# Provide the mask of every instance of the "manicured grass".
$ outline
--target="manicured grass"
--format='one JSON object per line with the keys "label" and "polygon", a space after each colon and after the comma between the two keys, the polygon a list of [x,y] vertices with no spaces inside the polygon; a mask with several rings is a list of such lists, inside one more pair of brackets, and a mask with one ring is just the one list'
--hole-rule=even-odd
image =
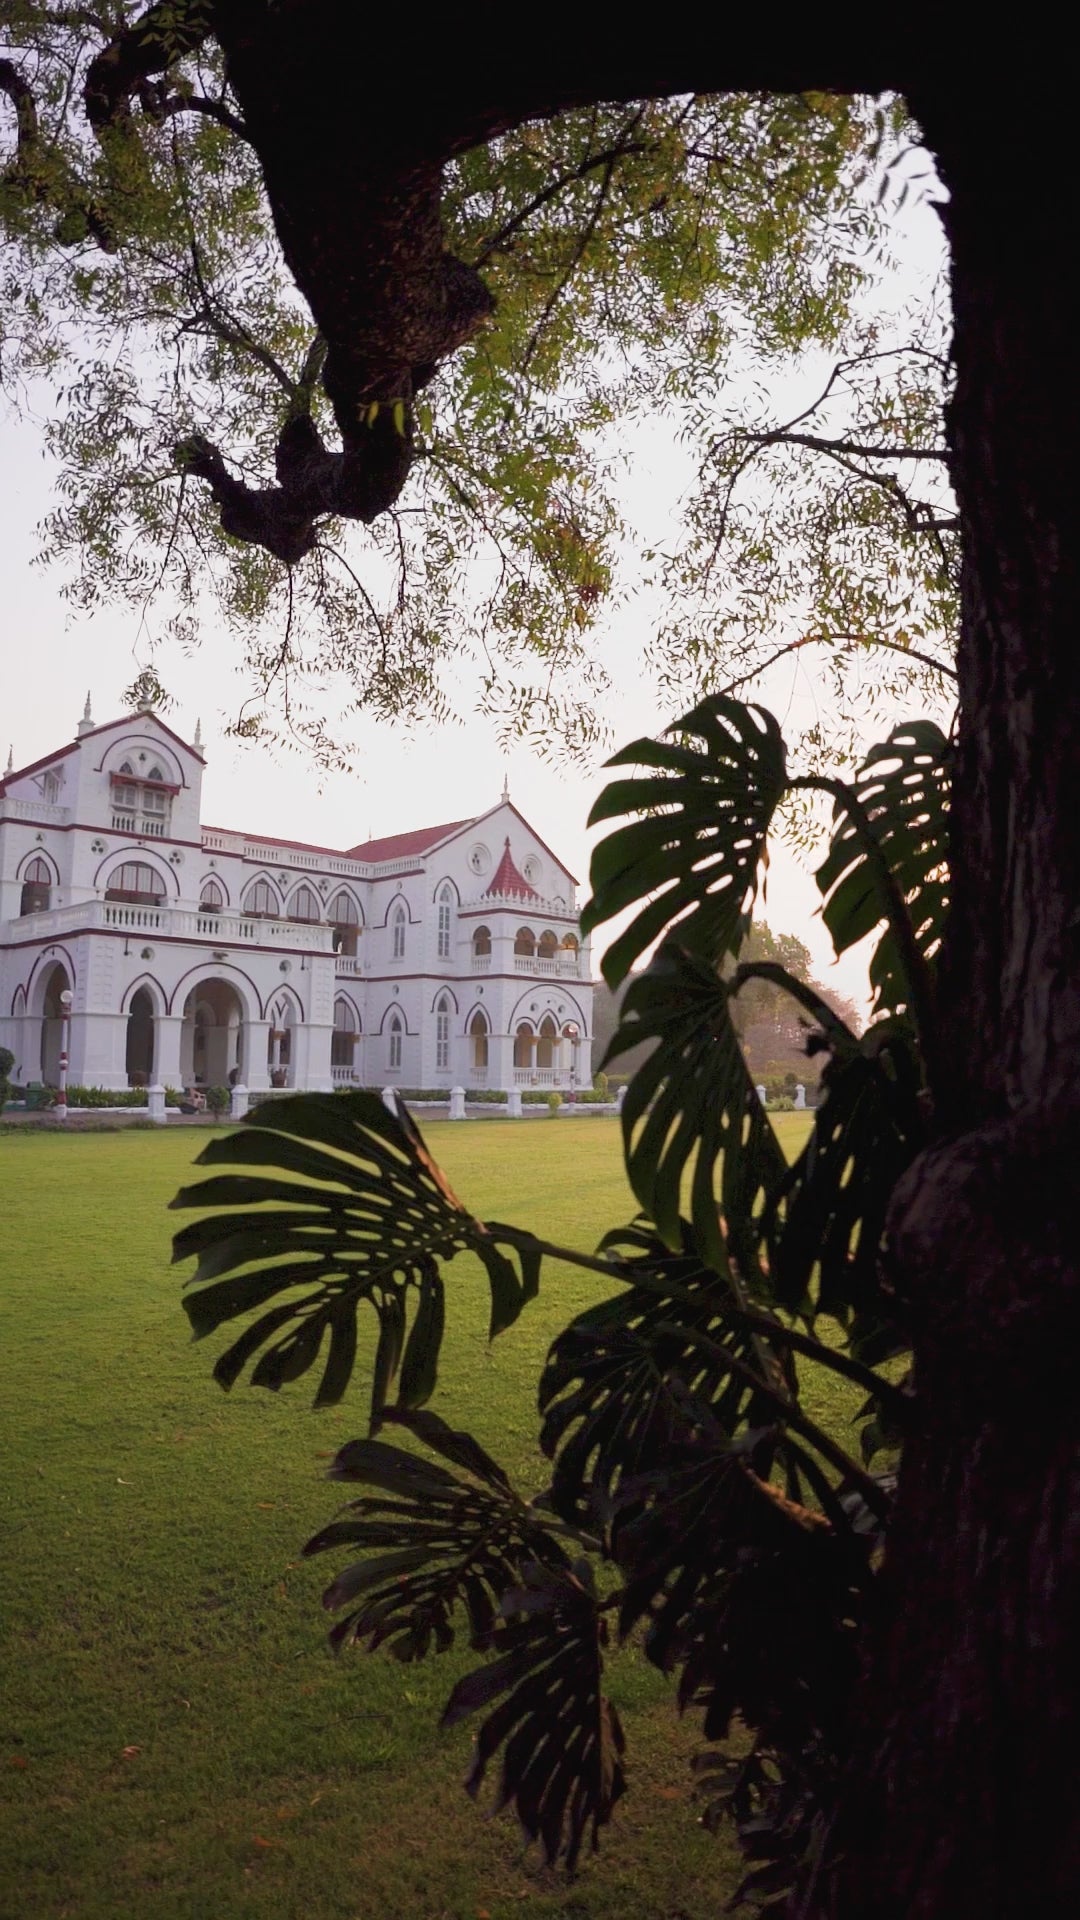
{"label": "manicured grass", "polygon": [[[318,1598],[333,1563],[298,1561],[299,1544],[334,1512],[339,1494],[320,1477],[326,1457],[364,1425],[366,1380],[357,1379],[346,1407],[313,1412],[306,1381],[276,1397],[241,1386],[226,1398],[209,1378],[216,1345],[189,1343],[168,1241],[182,1218],[164,1211],[203,1141],[198,1130],[70,1135],[2,1129],[0,1139],[4,1231],[2,1321],[6,1469],[0,1499],[5,1672],[0,1683],[0,1920],[127,1920],[476,1920],[480,1917],[691,1920],[717,1913],[738,1869],[729,1846],[697,1828],[685,1762],[701,1735],[674,1720],[667,1684],[631,1649],[613,1661],[610,1685],[628,1727],[631,1787],[600,1854],[572,1884],[525,1855],[512,1819],[487,1820],[461,1793],[469,1731],[439,1732],[438,1713],[469,1652],[405,1668],[382,1656],[329,1656]],[[477,1211],[585,1248],[632,1212],[614,1120],[434,1122],[425,1134],[463,1200]],[[541,1300],[490,1350],[486,1342],[486,1282],[464,1258],[450,1269],[454,1289],[436,1411],[469,1427],[530,1488],[541,1483],[534,1411],[538,1370],[553,1332],[607,1288],[597,1277],[549,1267]],[[804,1116],[782,1116],[793,1145],[804,1134]]]}

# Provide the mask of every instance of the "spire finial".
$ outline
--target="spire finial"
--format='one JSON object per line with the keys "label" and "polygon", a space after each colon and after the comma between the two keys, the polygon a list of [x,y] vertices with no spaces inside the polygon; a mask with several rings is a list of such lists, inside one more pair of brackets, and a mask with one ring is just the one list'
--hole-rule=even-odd
{"label": "spire finial", "polygon": [[508,803],[510,799],[508,772],[504,770],[504,778],[501,798],[503,803]]}
{"label": "spire finial", "polygon": [[88,689],[82,717],[77,726],[77,738],[95,729],[91,709],[91,695]]}
{"label": "spire finial", "polygon": [[201,730],[201,717],[196,721],[196,726],[192,744],[195,750],[201,753],[203,745]]}
{"label": "spire finial", "polygon": [[9,746],[9,753],[5,773],[6,777],[14,772],[13,744]]}

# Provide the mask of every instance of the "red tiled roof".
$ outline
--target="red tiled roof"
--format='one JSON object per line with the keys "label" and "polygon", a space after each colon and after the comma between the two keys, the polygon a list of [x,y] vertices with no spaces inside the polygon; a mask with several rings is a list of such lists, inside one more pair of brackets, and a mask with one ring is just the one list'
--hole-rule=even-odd
{"label": "red tiled roof", "polygon": [[516,895],[522,898],[540,899],[538,895],[517,868],[511,853],[509,836],[505,838],[504,852],[497,869],[489,886],[485,891],[485,897],[491,895]]}
{"label": "red tiled roof", "polygon": [[347,857],[372,863],[378,863],[419,854],[442,841],[456,831],[471,823],[466,819],[428,827],[371,840],[348,849]]}

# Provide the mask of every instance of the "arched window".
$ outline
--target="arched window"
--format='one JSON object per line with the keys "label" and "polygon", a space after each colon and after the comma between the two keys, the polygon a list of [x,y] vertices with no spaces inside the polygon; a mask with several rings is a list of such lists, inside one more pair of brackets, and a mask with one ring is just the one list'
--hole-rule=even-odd
{"label": "arched window", "polygon": [[308,885],[301,885],[292,895],[288,903],[288,917],[292,922],[307,923],[318,922],[320,918],[320,909],[318,900],[313,890]]}
{"label": "arched window", "polygon": [[453,891],[449,885],[445,885],[439,893],[437,907],[438,912],[437,929],[437,951],[439,959],[449,959],[451,952],[451,918],[453,898]]}
{"label": "arched window", "polygon": [[210,913],[218,913],[224,908],[224,897],[222,888],[219,882],[213,878],[207,878],[202,884],[199,903],[201,912]]}
{"label": "arched window", "polygon": [[138,800],[138,788],[135,782],[135,776],[130,761],[125,761],[120,768],[120,777],[112,781],[111,801],[114,812],[135,812]]}
{"label": "arched window", "polygon": [[491,933],[487,926],[481,926],[474,931],[472,938],[472,946],[474,959],[490,956],[492,948]]}
{"label": "arched window", "polygon": [[333,899],[328,907],[327,918],[334,930],[334,951],[355,957],[360,927],[360,915],[356,902],[349,893],[341,891]]}
{"label": "arched window", "polygon": [[489,1063],[488,1041],[489,1031],[487,1020],[483,1012],[477,1010],[472,1017],[469,1025],[472,1059],[472,1066],[475,1071],[486,1071]]}
{"label": "arched window", "polygon": [[169,796],[162,784],[165,780],[165,776],[160,766],[155,765],[146,777],[147,784],[143,788],[142,799],[143,809],[146,814],[164,816],[168,810]]}
{"label": "arched window", "polygon": [[450,1063],[450,1002],[444,994],[439,1000],[436,1007],[436,1070],[441,1071],[449,1071]]}
{"label": "arched window", "polygon": [[243,910],[252,917],[265,918],[277,918],[279,914],[279,901],[269,882],[261,878],[250,885],[243,899]]}
{"label": "arched window", "polygon": [[360,1026],[359,1017],[350,1002],[340,995],[334,1002],[334,1026],[331,1044],[331,1066],[353,1069],[356,1043]]}
{"label": "arched window", "polygon": [[551,1070],[554,1065],[555,1048],[557,1041],[557,1030],[554,1020],[546,1015],[541,1024],[537,1043],[536,1064],[538,1070]]}
{"label": "arched window", "polygon": [[157,872],[148,864],[140,862],[126,862],[111,873],[105,895],[106,900],[160,906],[165,901],[165,882]]}
{"label": "arched window", "polygon": [[545,930],[540,936],[537,949],[539,957],[550,960],[554,959],[557,952],[558,943],[556,934],[551,930]]}
{"label": "arched window", "polygon": [[514,944],[514,952],[516,956],[534,957],[536,948],[535,936],[530,928],[518,928]]}
{"label": "arched window", "polygon": [[395,909],[392,920],[392,956],[395,960],[403,958],[405,953],[406,912],[404,906],[399,904]]}
{"label": "arched window", "polygon": [[579,950],[579,942],[575,935],[571,933],[567,933],[563,938],[561,945],[563,950],[571,954],[576,955]]}
{"label": "arched window", "polygon": [[35,857],[25,869],[22,887],[20,913],[24,915],[49,910],[51,899],[52,873],[47,863],[41,857]]}
{"label": "arched window", "polygon": [[534,1033],[528,1022],[521,1022],[517,1028],[514,1041],[514,1068],[526,1070],[531,1069],[533,1062]]}
{"label": "arched window", "polygon": [[390,1072],[400,1072],[402,1061],[402,1023],[400,1018],[396,1013],[391,1016],[388,1029],[389,1035],[388,1064]]}

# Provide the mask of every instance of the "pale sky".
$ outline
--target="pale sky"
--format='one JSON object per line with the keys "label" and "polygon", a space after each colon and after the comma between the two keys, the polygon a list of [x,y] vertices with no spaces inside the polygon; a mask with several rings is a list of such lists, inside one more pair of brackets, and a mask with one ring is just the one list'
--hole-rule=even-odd
{"label": "pale sky", "polygon": [[[164,717],[188,739],[200,718],[208,763],[204,786],[203,822],[346,848],[370,836],[481,813],[497,801],[505,772],[514,802],[582,882],[580,898],[586,897],[590,845],[585,819],[604,780],[599,768],[607,750],[661,727],[670,717],[636,666],[657,614],[654,604],[621,607],[600,643],[617,689],[607,706],[614,742],[586,769],[550,765],[520,745],[503,757],[493,723],[470,714],[474,690],[461,686],[462,725],[418,730],[350,719],[348,733],[360,746],[352,775],[320,773],[305,757],[224,739],[224,727],[249,692],[234,640],[207,630],[194,657],[164,651],[153,660],[177,705]],[[61,598],[58,574],[34,564],[36,525],[50,505],[53,474],[35,425],[7,418],[0,439],[0,567],[4,581],[4,623],[0,659],[0,767],[12,744],[17,767],[44,755],[72,737],[89,688],[97,723],[122,711],[121,693],[148,658],[138,647],[138,617],[122,608],[73,615]],[[819,917],[815,883],[785,847],[772,847],[767,902],[757,910],[775,931],[793,932],[810,947],[818,977],[865,1005],[867,955],[855,952],[836,964]],[[648,534],[668,522],[689,470],[665,432],[644,430],[636,446],[627,498],[631,518]],[[829,695],[814,683],[812,662],[799,655],[742,695],[760,699],[794,735]],[[924,200],[909,200],[897,228],[898,292],[925,276],[942,253],[938,222]]]}

